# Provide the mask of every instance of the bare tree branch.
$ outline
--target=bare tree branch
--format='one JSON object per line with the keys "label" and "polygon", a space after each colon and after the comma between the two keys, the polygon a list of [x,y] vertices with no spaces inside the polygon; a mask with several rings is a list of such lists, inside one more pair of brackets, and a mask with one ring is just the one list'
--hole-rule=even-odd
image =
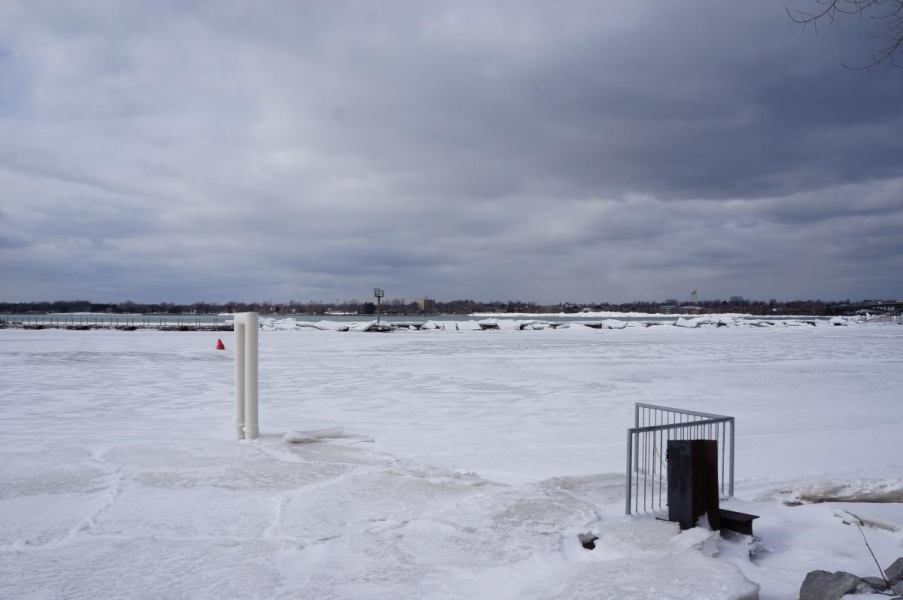
{"label": "bare tree branch", "polygon": [[833,22],[844,16],[858,15],[862,19],[870,19],[878,30],[872,37],[879,40],[883,40],[882,45],[871,53],[872,61],[865,65],[852,67],[844,63],[845,68],[857,70],[867,70],[885,62],[894,66],[903,68],[903,0],[817,0],[818,10],[809,11],[786,8],[787,14],[792,21],[805,26],[812,25],[816,30],[819,22],[824,21]]}

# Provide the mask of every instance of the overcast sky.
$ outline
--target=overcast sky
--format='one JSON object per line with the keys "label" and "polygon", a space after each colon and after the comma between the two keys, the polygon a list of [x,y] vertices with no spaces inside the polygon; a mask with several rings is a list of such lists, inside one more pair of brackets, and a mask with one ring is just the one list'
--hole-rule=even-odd
{"label": "overcast sky", "polygon": [[790,22],[784,7],[810,9],[816,0],[511,2],[83,1],[10,0],[0,3],[0,301],[75,299],[146,302],[368,300],[377,285],[391,298],[531,300],[542,303],[647,300],[698,298],[821,299],[903,298],[903,70],[884,67],[862,73],[841,66],[867,63],[876,44],[868,23],[853,19],[804,30]]}

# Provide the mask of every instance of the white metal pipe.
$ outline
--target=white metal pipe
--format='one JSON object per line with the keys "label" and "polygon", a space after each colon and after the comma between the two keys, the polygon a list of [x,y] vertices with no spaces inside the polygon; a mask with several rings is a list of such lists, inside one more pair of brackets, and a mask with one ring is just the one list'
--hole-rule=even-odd
{"label": "white metal pipe", "polygon": [[237,313],[234,317],[234,331],[235,335],[234,352],[234,372],[235,418],[234,423],[236,434],[236,440],[244,440],[245,409],[245,322]]}
{"label": "white metal pipe", "polygon": [[258,414],[258,313],[251,312],[246,314],[245,337],[245,378],[244,382],[245,410],[245,439],[255,440],[259,437]]}
{"label": "white metal pipe", "polygon": [[253,312],[234,314],[235,348],[235,427],[237,440],[254,440],[259,438],[258,408],[258,314]]}

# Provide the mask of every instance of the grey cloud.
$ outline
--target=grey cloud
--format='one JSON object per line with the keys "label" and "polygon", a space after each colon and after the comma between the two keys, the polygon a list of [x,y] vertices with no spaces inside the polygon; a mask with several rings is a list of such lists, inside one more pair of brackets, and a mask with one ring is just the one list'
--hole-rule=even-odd
{"label": "grey cloud", "polygon": [[[694,286],[713,296],[903,296],[900,280],[892,275],[900,248],[890,232],[902,213],[903,81],[895,71],[853,72],[839,66],[864,54],[872,42],[855,24],[833,26],[814,36],[789,24],[782,1],[731,4],[702,3],[495,2],[269,3],[264,11],[239,2],[122,4],[9,3],[0,8],[0,241],[0,270],[16,282],[11,300],[75,287],[96,300],[360,298],[375,284],[395,295],[550,300],[619,300],[673,297]],[[77,272],[58,267],[66,257],[79,263]]]}
{"label": "grey cloud", "polygon": [[17,236],[0,232],[0,250],[7,249],[12,249],[25,247],[28,244],[25,240]]}

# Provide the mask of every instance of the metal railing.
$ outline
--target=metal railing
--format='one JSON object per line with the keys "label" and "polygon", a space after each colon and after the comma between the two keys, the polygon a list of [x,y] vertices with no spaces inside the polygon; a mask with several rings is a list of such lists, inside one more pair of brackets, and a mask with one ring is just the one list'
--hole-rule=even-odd
{"label": "metal railing", "polygon": [[51,328],[63,328],[71,326],[77,327],[110,328],[129,326],[149,328],[176,327],[217,328],[226,322],[218,317],[172,316],[156,316],[152,315],[130,316],[122,316],[95,314],[88,315],[0,315],[0,321],[11,326],[29,327],[40,326]]}
{"label": "metal railing", "polygon": [[626,496],[626,514],[643,511],[657,511],[663,508],[663,497],[667,497],[667,470],[665,453],[668,441],[697,439],[714,440],[718,441],[718,467],[721,499],[732,497],[734,492],[734,453],[735,421],[733,417],[635,402],[635,427],[628,429],[627,442]]}

